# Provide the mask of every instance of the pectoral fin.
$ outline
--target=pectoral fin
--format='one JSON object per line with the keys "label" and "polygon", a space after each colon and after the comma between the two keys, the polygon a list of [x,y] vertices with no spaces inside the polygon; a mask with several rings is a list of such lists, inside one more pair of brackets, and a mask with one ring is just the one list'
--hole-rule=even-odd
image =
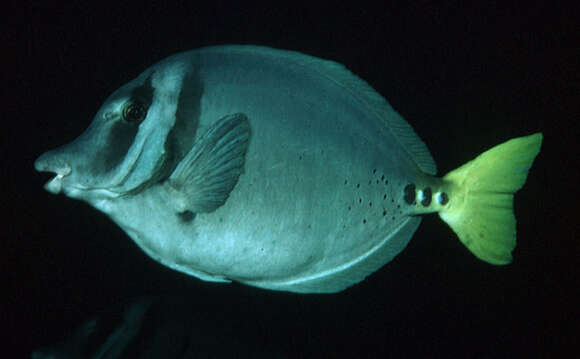
{"label": "pectoral fin", "polygon": [[223,117],[214,124],[196,141],[191,149],[175,169],[164,185],[169,199],[178,213],[189,211],[196,213],[212,212],[224,204],[243,170],[250,137],[250,127],[247,117],[243,114],[234,114]]}

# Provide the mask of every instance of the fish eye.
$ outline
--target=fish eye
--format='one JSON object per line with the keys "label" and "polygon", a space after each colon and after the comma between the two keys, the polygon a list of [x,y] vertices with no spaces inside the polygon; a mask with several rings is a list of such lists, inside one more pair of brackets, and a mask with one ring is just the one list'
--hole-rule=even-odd
{"label": "fish eye", "polygon": [[132,101],[125,106],[123,110],[123,120],[130,123],[135,123],[140,124],[145,118],[147,111],[145,107],[142,103],[136,101]]}

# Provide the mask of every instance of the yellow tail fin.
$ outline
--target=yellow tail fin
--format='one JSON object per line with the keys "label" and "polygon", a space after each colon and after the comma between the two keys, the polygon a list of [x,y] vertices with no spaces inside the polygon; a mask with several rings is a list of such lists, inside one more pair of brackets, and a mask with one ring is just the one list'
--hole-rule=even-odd
{"label": "yellow tail fin", "polygon": [[449,194],[449,203],[439,213],[440,217],[449,225],[458,236],[462,243],[478,258],[486,262],[497,265],[510,263],[512,259],[511,251],[516,247],[516,221],[513,209],[513,194],[524,185],[529,170],[541,147],[542,137],[541,132],[532,135],[513,139],[494,147],[480,155],[473,160],[450,172],[443,177]]}

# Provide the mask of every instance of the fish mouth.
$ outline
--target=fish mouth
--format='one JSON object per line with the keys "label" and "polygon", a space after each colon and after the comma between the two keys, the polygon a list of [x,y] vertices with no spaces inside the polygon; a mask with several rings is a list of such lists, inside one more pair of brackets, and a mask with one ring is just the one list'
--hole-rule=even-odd
{"label": "fish mouth", "polygon": [[72,168],[68,163],[64,162],[59,163],[56,165],[45,160],[48,157],[42,156],[36,160],[34,164],[35,169],[40,172],[53,172],[57,175],[45,184],[44,188],[49,192],[53,194],[58,194],[62,191],[63,183],[63,179],[67,176],[72,172]]}
{"label": "fish mouth", "polygon": [[56,176],[45,184],[44,188],[49,192],[53,194],[59,194],[62,190],[63,183],[63,179],[71,173],[72,171],[71,167],[67,163],[66,167],[61,168],[55,171],[56,172]]}
{"label": "fish mouth", "polygon": [[63,172],[57,172],[56,176],[51,180],[46,183],[44,187],[47,191],[53,194],[57,194],[61,192],[62,188],[62,182],[64,177],[71,173],[71,170],[69,166],[68,168],[63,170]]}

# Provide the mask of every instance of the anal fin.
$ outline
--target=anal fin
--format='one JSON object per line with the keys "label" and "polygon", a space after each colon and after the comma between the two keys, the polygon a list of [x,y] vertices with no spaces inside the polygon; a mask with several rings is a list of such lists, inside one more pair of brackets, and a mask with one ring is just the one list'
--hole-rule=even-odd
{"label": "anal fin", "polygon": [[245,155],[248,148],[250,137],[250,127],[247,117],[243,114],[234,114],[223,117],[215,123],[196,141],[191,149],[177,166],[164,185],[173,206],[178,213],[189,211],[196,213],[212,212],[224,204],[243,171],[245,160]]}

